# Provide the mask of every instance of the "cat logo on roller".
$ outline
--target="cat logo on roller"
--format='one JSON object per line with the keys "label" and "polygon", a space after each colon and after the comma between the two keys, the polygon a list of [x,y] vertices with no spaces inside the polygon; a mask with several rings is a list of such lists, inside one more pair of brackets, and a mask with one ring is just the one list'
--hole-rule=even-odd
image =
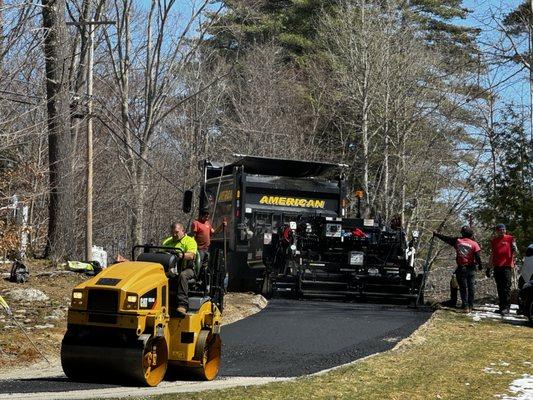
{"label": "cat logo on roller", "polygon": [[325,208],[326,201],[324,200],[311,199],[301,198],[288,197],[276,196],[262,196],[259,202],[261,204],[271,205],[286,206],[306,208]]}

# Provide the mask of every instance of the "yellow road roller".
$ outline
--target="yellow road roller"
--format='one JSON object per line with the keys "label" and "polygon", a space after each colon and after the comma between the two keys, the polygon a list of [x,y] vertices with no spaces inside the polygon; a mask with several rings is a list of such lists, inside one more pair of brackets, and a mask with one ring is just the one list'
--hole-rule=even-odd
{"label": "yellow road roller", "polygon": [[132,260],[114,264],[73,289],[66,333],[62,341],[61,352],[62,368],[69,379],[113,382],[126,381],[148,386],[157,386],[168,372],[175,376],[189,376],[193,374],[204,380],[212,380],[217,376],[221,360],[221,343],[220,334],[224,292],[223,254],[214,254],[209,267],[195,268],[195,276],[189,283],[189,309],[185,316],[177,314],[177,278],[172,272],[178,270],[181,262],[179,249],[148,245],[133,247]]}

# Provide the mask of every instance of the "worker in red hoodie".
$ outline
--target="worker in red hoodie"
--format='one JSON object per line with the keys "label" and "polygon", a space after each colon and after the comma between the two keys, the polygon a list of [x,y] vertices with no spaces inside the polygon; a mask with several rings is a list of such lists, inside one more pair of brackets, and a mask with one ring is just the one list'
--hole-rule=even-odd
{"label": "worker in red hoodie", "polygon": [[[515,264],[515,256],[517,249],[515,239],[513,236],[506,233],[506,228],[504,224],[498,224],[495,228],[495,235],[491,240],[491,255],[489,264],[493,269],[497,288],[499,303],[499,312],[503,315],[509,314],[510,310],[510,305],[511,283],[513,271]],[[488,268],[486,276],[490,276],[490,271]]]}
{"label": "worker in red hoodie", "polygon": [[462,304],[462,309],[466,312],[472,311],[474,303],[475,291],[475,269],[476,265],[480,271],[483,268],[480,256],[480,247],[478,243],[473,240],[473,230],[468,226],[461,227],[461,237],[453,237],[440,234],[437,232],[433,232],[433,235],[448,244],[454,247],[456,251],[456,258],[457,268],[455,272],[457,277]]}

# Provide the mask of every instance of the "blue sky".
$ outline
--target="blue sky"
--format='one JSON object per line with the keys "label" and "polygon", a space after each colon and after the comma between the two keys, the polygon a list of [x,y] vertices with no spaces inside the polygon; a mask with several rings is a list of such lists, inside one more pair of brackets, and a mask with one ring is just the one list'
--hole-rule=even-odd
{"label": "blue sky", "polygon": [[[482,29],[482,33],[481,37],[482,45],[487,51],[491,51],[490,43],[498,42],[499,34],[496,29],[497,25],[496,19],[501,20],[502,16],[515,9],[523,1],[519,0],[464,0],[463,5],[473,11],[465,22],[469,25]],[[529,91],[528,74],[525,70],[510,78],[519,68],[515,65],[509,65],[509,66],[493,71],[492,75],[495,82],[506,81],[498,86],[499,98],[501,102],[513,102],[519,106],[529,107]]]}
{"label": "blue sky", "polygon": [[[472,11],[468,18],[457,23],[462,23],[482,29],[481,39],[486,50],[491,50],[489,44],[498,41],[499,35],[496,29],[497,25],[494,18],[501,19],[504,15],[517,7],[523,0],[463,0],[463,5]],[[499,105],[502,109],[506,103],[513,102],[517,106],[528,108],[530,104],[528,75],[525,70],[517,74],[518,66],[509,64],[509,65],[492,71],[491,76],[492,83],[498,83],[496,90],[500,103]],[[202,3],[202,0],[178,0],[179,7],[184,16],[190,15],[192,9]],[[149,8],[150,0],[140,0],[139,3]],[[219,4],[212,4],[210,8],[218,8]]]}

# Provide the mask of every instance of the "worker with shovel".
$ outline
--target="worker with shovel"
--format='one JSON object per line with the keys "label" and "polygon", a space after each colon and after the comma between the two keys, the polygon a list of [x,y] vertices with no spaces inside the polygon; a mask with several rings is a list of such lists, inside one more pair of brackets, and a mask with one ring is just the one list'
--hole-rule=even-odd
{"label": "worker with shovel", "polygon": [[483,270],[480,254],[480,247],[478,243],[473,240],[473,230],[468,226],[461,227],[461,237],[454,237],[443,235],[437,232],[433,232],[434,236],[455,248],[456,252],[456,261],[457,265],[456,274],[459,286],[459,290],[462,302],[461,308],[466,312],[471,312],[473,308],[475,292],[475,268],[477,264],[478,270]]}

